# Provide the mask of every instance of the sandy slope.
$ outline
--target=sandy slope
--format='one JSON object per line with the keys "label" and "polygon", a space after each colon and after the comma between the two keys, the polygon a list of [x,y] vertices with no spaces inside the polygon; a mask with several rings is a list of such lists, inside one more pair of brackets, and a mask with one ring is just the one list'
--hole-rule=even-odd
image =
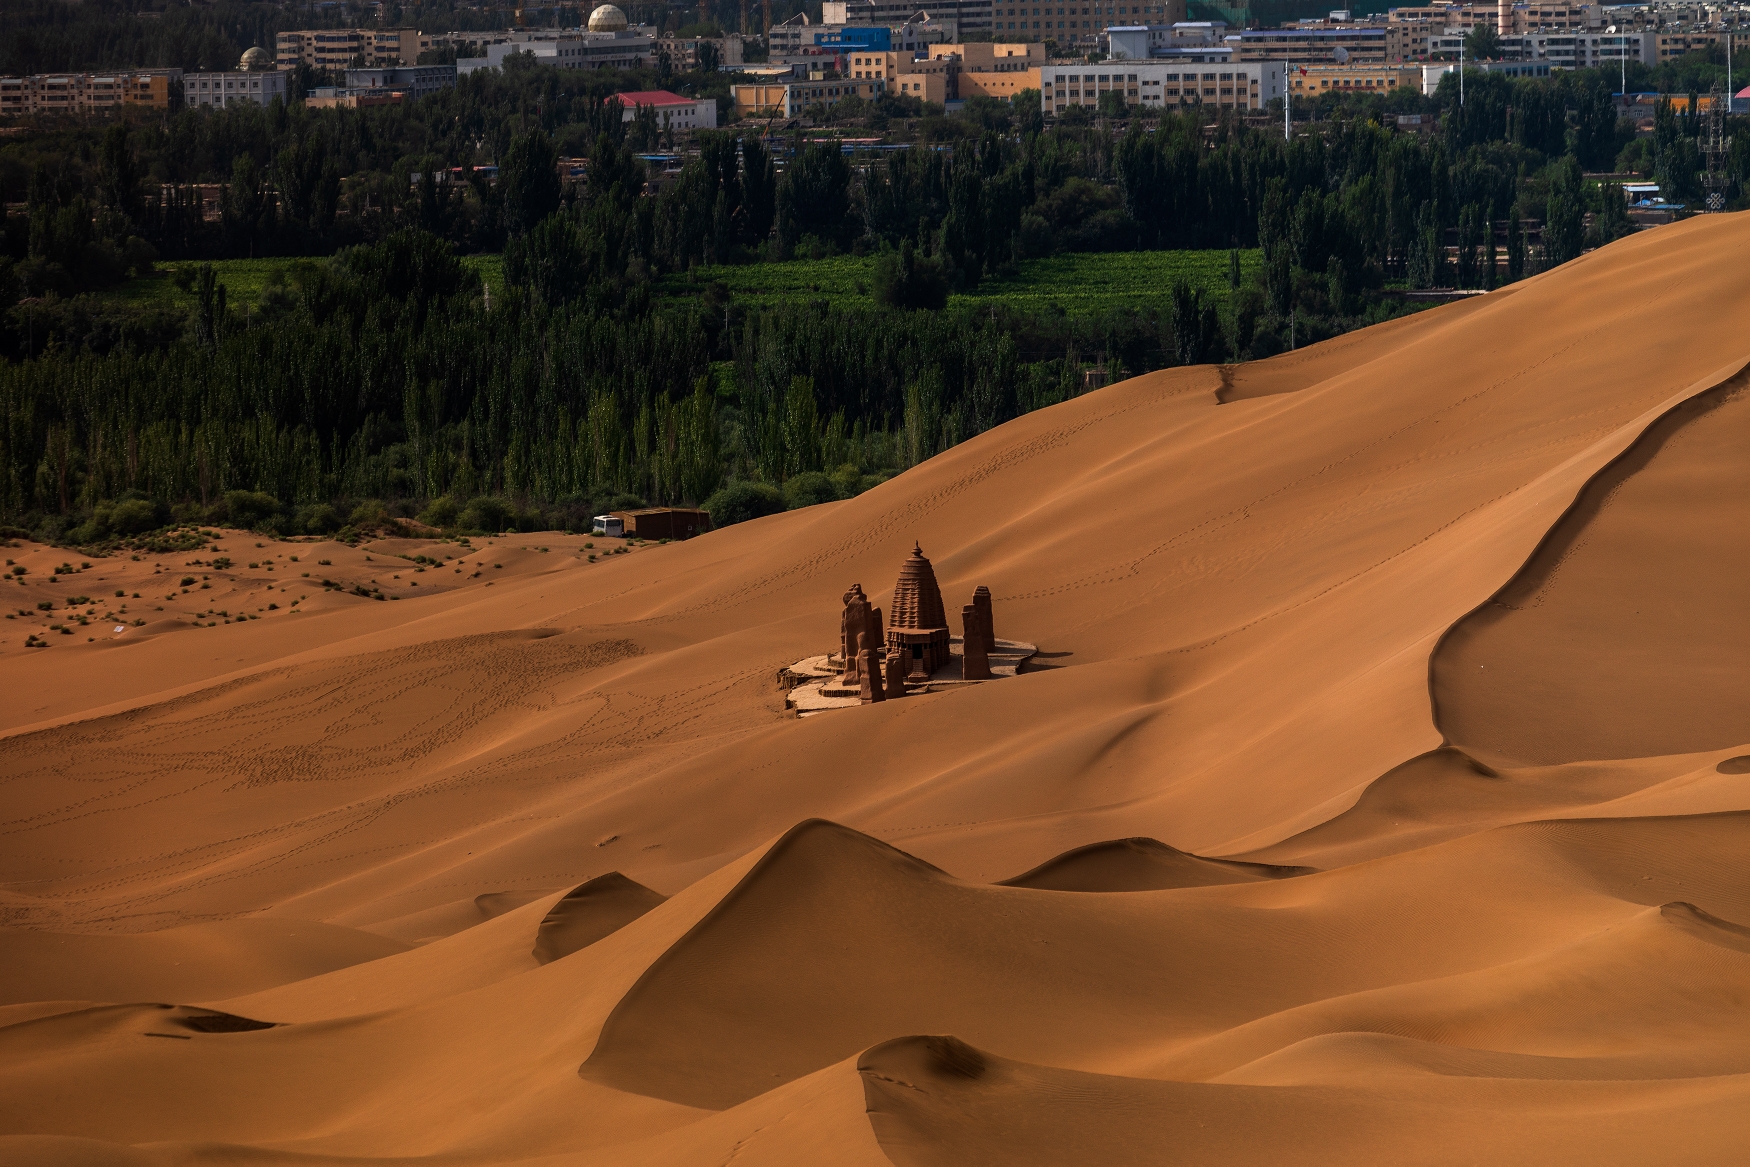
{"label": "sandy slope", "polygon": [[[970,441],[860,498],[609,558],[577,536],[502,536],[418,574],[397,558],[458,549],[404,541],[288,548],[225,532],[235,566],[181,592],[184,564],[120,558],[54,577],[64,552],[18,547],[14,619],[0,630],[5,737],[0,766],[0,916],[8,923],[0,1015],[0,1161],[80,1163],[339,1162],[436,1155],[449,1162],[997,1164],[1291,1159],[1312,1162],[1723,1162],[1750,1125],[1750,722],[1746,722],[1746,344],[1716,321],[1750,307],[1726,257],[1750,255],[1750,219],[1720,215],[1642,234],[1513,288],[1253,366],[1154,373],[1027,417]],[[1040,667],[1020,679],[798,721],[784,716],[775,670],[830,643],[851,581],[882,603],[914,538],[933,559],[951,611],[989,584],[999,633],[1040,643]],[[145,627],[25,649],[40,596],[58,613],[97,581],[154,609]],[[169,1003],[277,1024],[246,1032],[202,1032]],[[338,583],[288,608],[311,558]]]}

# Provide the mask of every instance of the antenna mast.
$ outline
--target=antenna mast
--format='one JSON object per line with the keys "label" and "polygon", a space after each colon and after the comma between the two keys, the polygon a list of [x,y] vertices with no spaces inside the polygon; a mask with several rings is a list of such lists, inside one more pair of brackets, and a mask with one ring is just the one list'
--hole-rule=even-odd
{"label": "antenna mast", "polygon": [[1728,180],[1724,164],[1729,142],[1724,133],[1724,114],[1725,102],[1717,81],[1710,94],[1709,105],[1701,131],[1701,148],[1704,155],[1706,168],[1701,177],[1706,194],[1706,205],[1709,212],[1723,211]]}

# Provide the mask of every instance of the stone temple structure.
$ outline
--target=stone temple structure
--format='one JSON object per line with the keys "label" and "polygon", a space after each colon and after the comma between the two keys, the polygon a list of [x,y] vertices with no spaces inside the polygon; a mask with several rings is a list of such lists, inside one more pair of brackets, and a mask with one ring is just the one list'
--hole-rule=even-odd
{"label": "stone temple structure", "polygon": [[1023,642],[995,639],[991,590],[980,585],[960,611],[963,635],[952,637],[947,611],[932,565],[916,544],[902,565],[886,620],[881,609],[873,606],[858,583],[844,592],[837,651],[798,661],[779,671],[779,683],[787,691],[786,706],[804,716],[835,709],[937,692],[1018,675],[1038,647]]}
{"label": "stone temple structure", "polygon": [[941,594],[931,563],[921,552],[921,546],[914,544],[914,550],[902,565],[891,605],[891,619],[885,632],[888,651],[898,652],[907,663],[907,680],[926,681],[949,661],[951,635]]}

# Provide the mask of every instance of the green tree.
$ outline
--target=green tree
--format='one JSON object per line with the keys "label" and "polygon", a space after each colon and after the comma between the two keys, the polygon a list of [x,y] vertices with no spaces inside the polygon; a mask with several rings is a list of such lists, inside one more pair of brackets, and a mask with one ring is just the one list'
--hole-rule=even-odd
{"label": "green tree", "polygon": [[504,155],[499,172],[499,185],[502,192],[505,230],[512,235],[525,233],[559,208],[561,197],[561,183],[557,172],[558,156],[551,140],[543,130],[537,128],[514,139]]}

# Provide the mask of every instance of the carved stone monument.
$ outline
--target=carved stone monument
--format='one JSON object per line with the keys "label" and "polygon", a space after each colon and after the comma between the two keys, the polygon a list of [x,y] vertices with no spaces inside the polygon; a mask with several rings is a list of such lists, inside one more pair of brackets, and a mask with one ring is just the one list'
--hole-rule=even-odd
{"label": "carved stone monument", "polygon": [[860,634],[857,655],[859,667],[859,698],[864,704],[883,700],[887,697],[881,650],[872,644],[867,632]]}
{"label": "carved stone monument", "polygon": [[853,584],[843,597],[845,607],[841,616],[841,652],[844,667],[840,682],[847,686],[858,683],[861,677],[860,638],[867,634],[874,643],[880,644],[879,612],[870,606],[859,584]]}
{"label": "carved stone monument", "polygon": [[892,621],[886,631],[886,646],[908,658],[907,679],[925,682],[950,659],[950,635],[941,594],[930,561],[922,555],[921,546],[914,545],[914,550],[902,566],[895,588],[891,609]]}
{"label": "carved stone monument", "polygon": [[980,611],[975,603],[963,606],[963,661],[962,680],[986,680],[992,677]]}
{"label": "carved stone monument", "polygon": [[890,699],[905,697],[906,658],[897,652],[889,651],[885,657],[886,696]]}
{"label": "carved stone monument", "polygon": [[980,628],[982,632],[984,648],[987,654],[996,651],[991,593],[987,586],[981,585],[974,590],[973,605],[978,611]]}

